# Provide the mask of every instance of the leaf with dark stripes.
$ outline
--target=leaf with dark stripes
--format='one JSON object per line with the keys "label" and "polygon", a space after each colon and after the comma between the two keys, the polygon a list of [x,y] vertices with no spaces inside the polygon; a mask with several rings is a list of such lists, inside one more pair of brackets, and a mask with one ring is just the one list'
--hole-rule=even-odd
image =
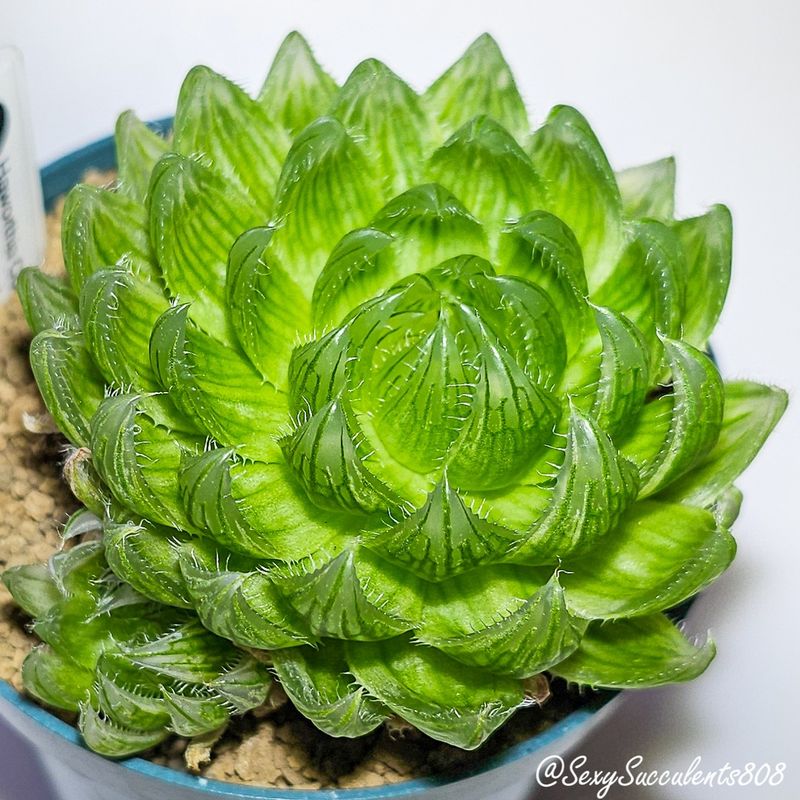
{"label": "leaf with dark stripes", "polygon": [[296,135],[308,124],[328,110],[335,96],[337,89],[336,83],[320,66],[314,57],[306,40],[294,30],[283,41],[274,59],[258,99],[262,107],[292,135]]}
{"label": "leaf with dark stripes", "polygon": [[596,687],[633,689],[653,687],[671,683],[691,680],[704,672],[715,655],[716,649],[711,639],[700,645],[692,644],[662,613],[648,616],[609,622],[599,621],[590,626],[577,651],[571,656],[552,669],[553,673],[571,682]]}
{"label": "leaf with dark stripes", "polygon": [[307,647],[286,649],[273,653],[274,667],[283,687],[296,707],[321,730],[331,736],[363,736],[381,725],[388,716],[388,710],[378,702],[368,696],[367,690],[360,686],[353,686],[347,675],[347,663],[342,644],[331,639],[317,648]]}
{"label": "leaf with dark stripes", "polygon": [[279,260],[292,277],[310,297],[316,280],[336,242],[348,231],[366,224],[381,205],[380,178],[363,148],[337,119],[323,116],[311,124],[295,139],[284,164],[277,188],[272,224],[277,228],[272,245]]}
{"label": "leaf with dark stripes", "polygon": [[560,662],[578,647],[586,623],[572,616],[567,606],[564,593],[557,574],[547,579],[541,570],[505,566],[483,570],[480,575],[464,575],[430,588],[426,595],[422,627],[416,635],[419,640],[435,647],[464,664],[488,669],[497,674],[520,678],[530,677]]}
{"label": "leaf with dark stripes", "polygon": [[226,272],[229,250],[242,231],[265,222],[265,215],[258,210],[250,194],[195,160],[170,153],[161,159],[154,169],[150,187],[150,236],[170,296],[182,302],[192,302],[192,320],[208,334],[224,342],[232,341],[226,309]]}
{"label": "leaf with dark stripes", "polygon": [[534,166],[548,184],[550,203],[547,209],[557,215],[572,229],[582,249],[589,287],[593,290],[602,284],[611,272],[622,250],[625,238],[622,223],[622,204],[615,178],[602,149],[586,120],[573,107],[557,106],[551,112],[545,124],[535,132],[531,141],[530,151]]}
{"label": "leaf with dark stripes", "polygon": [[23,269],[17,277],[16,290],[28,325],[35,335],[46,329],[68,330],[81,328],[78,313],[78,299],[65,279],[47,274],[37,267],[28,267]]}
{"label": "leaf with dark stripes", "polygon": [[142,204],[120,193],[80,183],[70,191],[65,202],[62,219],[62,244],[65,264],[74,292],[79,295],[83,283],[92,273],[100,269],[118,266],[134,272],[143,279],[157,284],[160,279],[160,272],[148,238],[147,211]]}
{"label": "leaf with dark stripes", "polygon": [[87,446],[89,438],[89,423],[95,411],[103,399],[105,387],[104,382],[88,351],[83,334],[75,331],[44,330],[33,339],[30,349],[30,363],[37,385],[48,410],[66,437],[76,446]]}
{"label": "leaf with dark stripes", "polygon": [[[346,650],[348,664],[356,679],[369,693],[424,733],[466,750],[475,749],[514,712],[523,699],[522,682],[514,679],[495,675],[490,671],[467,666],[432,648],[413,645],[405,636],[379,642],[348,642]],[[453,709],[458,709],[458,715],[452,713]]]}
{"label": "leaf with dark stripes", "polygon": [[117,120],[115,131],[115,148],[118,173],[117,191],[141,203],[145,203],[152,170],[159,158],[169,150],[169,141],[136,117],[133,111],[125,111]]}
{"label": "leaf with dark stripes", "polygon": [[526,109],[510,69],[494,39],[489,34],[483,34],[474,41],[460,58],[433,83],[423,95],[424,105],[433,120],[438,124],[442,139],[446,138],[470,119],[481,114],[486,114],[508,129],[511,134],[519,140],[529,133],[529,123]]}
{"label": "leaf with dark stripes", "polygon": [[255,215],[265,221],[271,211],[277,179],[290,144],[289,136],[263,105],[249,97],[243,89],[207,67],[197,66],[188,73],[181,88],[174,123],[174,150],[185,156],[202,159],[230,187],[234,186],[249,198]]}

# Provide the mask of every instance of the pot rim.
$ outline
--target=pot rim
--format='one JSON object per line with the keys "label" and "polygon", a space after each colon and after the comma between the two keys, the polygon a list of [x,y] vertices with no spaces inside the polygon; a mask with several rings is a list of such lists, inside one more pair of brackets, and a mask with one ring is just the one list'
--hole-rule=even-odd
{"label": "pot rim", "polygon": [[[210,796],[248,798],[252,800],[382,800],[419,794],[433,788],[457,782],[508,765],[561,740],[586,725],[613,699],[624,693],[607,691],[599,694],[585,706],[574,711],[550,727],[488,759],[483,760],[473,769],[463,770],[455,774],[444,774],[373,787],[350,789],[322,789],[314,790],[256,787],[205,778],[158,765],[139,757],[128,758],[117,762],[121,767],[163,782],[206,793]],[[43,167],[41,173],[45,207],[49,212],[59,197],[65,194],[91,168],[106,170],[116,167],[114,136],[107,136],[71,152]],[[76,729],[20,693],[6,681],[0,681],[0,700],[5,700],[29,718],[60,738],[73,744],[90,754]],[[167,117],[148,123],[162,134],[172,127],[173,117]]]}
{"label": "pot rim", "polygon": [[[254,800],[381,800],[411,796],[488,772],[520,760],[559,741],[588,723],[617,696],[620,700],[622,693],[609,693],[599,696],[599,701],[574,711],[551,727],[483,761],[473,769],[463,770],[455,774],[442,774],[374,787],[350,789],[319,789],[313,790],[250,786],[192,775],[136,757],[116,761],[119,766],[174,786],[179,786],[203,792],[213,797],[233,797]],[[86,754],[95,755],[84,744],[77,729],[22,695],[6,681],[0,681],[0,700],[5,700],[50,732],[83,750]]]}

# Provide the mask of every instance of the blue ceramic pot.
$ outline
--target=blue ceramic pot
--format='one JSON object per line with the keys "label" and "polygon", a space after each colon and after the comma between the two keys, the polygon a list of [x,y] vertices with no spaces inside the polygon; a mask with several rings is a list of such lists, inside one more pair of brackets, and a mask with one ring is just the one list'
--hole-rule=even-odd
{"label": "blue ceramic pot", "polygon": [[[588,706],[574,712],[547,730],[455,776],[424,778],[376,788],[319,791],[255,788],[195,777],[136,757],[117,762],[104,759],[85,748],[77,731],[44,709],[25,698],[5,682],[0,682],[0,797],[36,800],[212,800],[216,798],[246,798],[250,800],[377,800],[412,797],[419,800],[530,800],[536,795],[535,776],[537,765],[549,754],[563,754],[580,742],[619,706],[613,692],[600,695]],[[72,153],[45,167],[41,172],[45,202],[48,209],[91,168],[104,170],[115,167],[114,143],[111,136]],[[169,128],[171,118],[154,123],[161,130]]]}

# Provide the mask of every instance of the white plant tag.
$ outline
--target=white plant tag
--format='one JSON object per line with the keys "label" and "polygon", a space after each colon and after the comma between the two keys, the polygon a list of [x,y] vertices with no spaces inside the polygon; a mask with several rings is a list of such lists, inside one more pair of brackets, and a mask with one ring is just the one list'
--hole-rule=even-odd
{"label": "white plant tag", "polygon": [[18,50],[12,47],[0,47],[0,301],[4,300],[12,289],[17,275],[24,266],[41,264],[44,254],[45,228],[41,183],[34,153],[30,117],[24,85],[22,58]]}

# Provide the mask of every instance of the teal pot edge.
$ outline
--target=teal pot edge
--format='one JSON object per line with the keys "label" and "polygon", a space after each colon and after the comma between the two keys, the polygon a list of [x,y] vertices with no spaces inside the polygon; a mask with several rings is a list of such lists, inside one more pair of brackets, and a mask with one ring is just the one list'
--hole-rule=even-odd
{"label": "teal pot edge", "polygon": [[[479,775],[515,765],[517,774],[522,761],[538,751],[562,752],[567,745],[581,739],[582,727],[587,734],[605,714],[597,715],[619,692],[598,693],[586,706],[575,711],[549,728],[491,758],[481,761],[474,769],[451,775],[442,775],[363,789],[331,789],[311,790],[251,787],[203,778],[158,765],[141,758],[130,758],[116,762],[121,768],[164,783],[175,788],[179,787],[211,797],[235,797],[253,800],[378,800],[416,795]],[[107,170],[116,167],[113,135],[68,154],[44,167],[41,174],[45,207],[50,210],[58,198],[67,192],[90,169]],[[0,681],[0,715],[14,725],[13,713],[8,715],[3,706],[23,717],[28,724],[20,727],[34,728],[38,725],[67,744],[73,745],[88,756],[97,757],[86,748],[77,730],[19,693],[8,682]],[[161,132],[169,130],[173,118],[165,118],[151,123],[152,127]],[[37,741],[20,730],[24,737],[36,747]],[[536,766],[531,763],[530,776]]]}

